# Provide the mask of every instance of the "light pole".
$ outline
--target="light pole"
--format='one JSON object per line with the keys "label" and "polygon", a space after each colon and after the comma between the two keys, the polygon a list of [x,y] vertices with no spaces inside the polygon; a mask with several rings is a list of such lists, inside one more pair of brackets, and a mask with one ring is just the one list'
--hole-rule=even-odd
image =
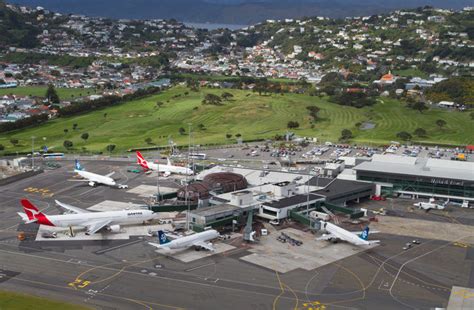
{"label": "light pole", "polygon": [[31,155],[32,157],[31,156],[32,160],[32,170],[34,170],[34,141],[36,137],[34,136],[31,137],[32,141],[32,151]]}
{"label": "light pole", "polygon": [[[187,204],[186,224],[186,230],[189,231],[189,223],[190,203],[188,195],[188,174],[186,174],[186,181],[185,196],[185,200]],[[187,162],[186,166],[189,167],[190,154],[191,136],[191,128],[192,124],[190,123],[188,123],[188,151]]]}

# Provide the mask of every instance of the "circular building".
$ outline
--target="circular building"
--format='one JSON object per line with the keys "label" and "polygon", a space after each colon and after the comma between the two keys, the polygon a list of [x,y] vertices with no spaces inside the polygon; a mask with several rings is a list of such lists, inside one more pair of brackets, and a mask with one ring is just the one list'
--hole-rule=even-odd
{"label": "circular building", "polygon": [[248,184],[246,178],[242,175],[236,173],[228,172],[219,172],[215,173],[209,174],[204,177],[203,182],[207,185],[209,189],[213,191],[217,191],[223,193],[235,191],[240,190],[247,188]]}
{"label": "circular building", "polygon": [[188,193],[188,197],[189,201],[193,201],[196,202],[200,199],[206,199],[210,197],[208,185],[202,182],[197,182],[193,183],[188,185],[189,186],[184,186],[179,189],[177,193],[177,198],[180,200],[186,200],[186,190]]}

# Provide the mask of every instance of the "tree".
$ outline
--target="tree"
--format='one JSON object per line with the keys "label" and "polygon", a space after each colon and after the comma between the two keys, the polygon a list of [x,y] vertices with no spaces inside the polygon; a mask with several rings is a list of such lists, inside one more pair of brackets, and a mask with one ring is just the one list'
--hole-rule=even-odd
{"label": "tree", "polygon": [[353,136],[352,132],[348,129],[343,129],[341,132],[341,136],[340,140],[345,140],[343,141],[351,139]]}
{"label": "tree", "polygon": [[207,94],[204,99],[203,102],[203,104],[217,105],[221,105],[222,103],[222,98],[214,94]]}
{"label": "tree", "polygon": [[312,120],[316,121],[318,117],[317,113],[318,114],[320,110],[320,108],[316,106],[315,106],[307,106],[306,108],[309,112],[310,116],[314,119]]}
{"label": "tree", "polygon": [[229,100],[234,97],[233,94],[232,94],[228,92],[225,92],[221,95],[222,99],[227,100]]}
{"label": "tree", "polygon": [[414,134],[419,137],[426,137],[427,135],[427,131],[425,129],[421,128],[417,128],[416,130],[415,128]]}
{"label": "tree", "polygon": [[229,139],[232,137],[232,134],[226,134],[226,138]]}
{"label": "tree", "polygon": [[116,145],[114,144],[109,144],[108,146],[107,144],[106,150],[110,153],[112,153],[116,147]]}
{"label": "tree", "polygon": [[2,144],[0,144],[0,151],[3,151],[5,148],[6,147]]}
{"label": "tree", "polygon": [[152,144],[152,138],[148,137],[145,139],[146,144],[147,143],[148,144]]}
{"label": "tree", "polygon": [[10,141],[10,142],[13,146],[17,146],[17,145],[19,142],[19,140],[15,138],[11,138]]}
{"label": "tree", "polygon": [[199,130],[205,130],[205,125],[201,123],[202,124],[198,124],[198,126],[197,126]]}
{"label": "tree", "polygon": [[184,135],[186,132],[186,130],[182,127],[180,127],[179,130],[180,135]]}
{"label": "tree", "polygon": [[405,131],[400,131],[402,132],[398,132],[396,136],[401,139],[405,141],[408,141],[412,139],[412,135],[409,133]]}
{"label": "tree", "polygon": [[45,95],[47,99],[49,104],[53,103],[57,104],[60,103],[60,99],[57,93],[53,84],[49,84]]}
{"label": "tree", "polygon": [[426,103],[422,102],[418,101],[418,102],[413,103],[411,107],[416,110],[420,112],[420,113],[424,112],[422,111],[428,109],[428,107],[424,104]]}
{"label": "tree", "polygon": [[73,142],[68,140],[66,140],[63,142],[63,146],[67,149],[69,149],[73,147]]}
{"label": "tree", "polygon": [[238,132],[235,136],[236,138],[240,138],[242,135],[239,133]]}
{"label": "tree", "polygon": [[296,121],[289,121],[287,124],[287,128],[291,129],[296,128],[300,127],[299,126],[299,123]]}
{"label": "tree", "polygon": [[156,102],[156,108],[160,108],[161,107],[165,104],[164,103],[160,101]]}
{"label": "tree", "polygon": [[105,120],[107,117],[107,113],[104,113],[103,116]]}
{"label": "tree", "polygon": [[437,119],[439,120],[435,120],[437,121],[435,122],[437,126],[441,129],[447,124],[446,121],[445,121],[442,119]]}
{"label": "tree", "polygon": [[63,130],[66,135],[68,133],[68,129],[66,128]]}
{"label": "tree", "polygon": [[88,133],[84,133],[81,135],[81,139],[85,140],[83,141],[86,142],[89,137],[89,134]]}
{"label": "tree", "polygon": [[78,124],[76,123],[74,123],[72,128],[74,129],[72,130],[76,130],[78,126]]}

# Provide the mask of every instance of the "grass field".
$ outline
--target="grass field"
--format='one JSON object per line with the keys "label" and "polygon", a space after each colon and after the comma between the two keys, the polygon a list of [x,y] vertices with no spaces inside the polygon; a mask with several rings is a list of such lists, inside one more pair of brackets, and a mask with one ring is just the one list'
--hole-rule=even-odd
{"label": "grass field", "polygon": [[[0,135],[0,143],[6,147],[6,151],[27,151],[31,149],[31,136],[36,136],[36,146],[46,145],[56,151],[63,151],[63,140],[73,141],[75,150],[80,150],[84,147],[92,151],[105,151],[107,144],[116,144],[116,152],[135,147],[146,147],[145,138],[150,137],[155,145],[166,145],[169,137],[179,144],[188,144],[188,134],[179,135],[179,128],[183,126],[188,132],[188,122],[193,124],[193,135],[195,144],[224,143],[235,142],[234,136],[239,133],[244,140],[260,138],[268,138],[285,133],[287,124],[290,120],[299,122],[300,128],[293,130],[297,135],[303,136],[318,137],[322,142],[327,141],[337,142],[343,128],[350,129],[354,135],[353,143],[384,144],[396,139],[396,133],[402,131],[412,132],[419,127],[425,128],[429,136],[421,140],[428,143],[465,145],[474,143],[474,126],[467,113],[432,109],[421,113],[404,107],[399,101],[383,98],[374,107],[359,109],[329,103],[326,98],[322,98],[293,94],[263,96],[247,91],[229,90],[235,98],[221,106],[203,105],[201,101],[207,93],[222,94],[224,90],[212,89],[204,89],[184,95],[188,90],[182,87],[176,87],[161,94],[139,100],[73,117],[56,119],[37,127]],[[312,129],[307,109],[307,105],[316,105],[321,108],[320,118]],[[370,130],[359,130],[356,123],[369,122],[375,124],[375,128]],[[441,129],[434,124],[437,119],[444,119],[448,124]],[[20,144],[16,148],[9,142],[11,138],[20,139]],[[89,140],[83,141],[80,137],[83,132],[89,133]],[[156,108],[156,101],[161,101],[165,104],[160,108]],[[198,124],[203,124],[206,129],[198,130]],[[233,134],[232,139],[227,139],[225,134]],[[74,123],[78,124],[77,130],[72,129]],[[63,129],[69,129],[66,134]]]}
{"label": "grass field", "polygon": [[[17,95],[26,96],[32,96],[45,97],[47,86],[28,86],[26,87],[21,87],[4,89],[0,89],[0,96],[13,94]],[[67,88],[57,88],[58,95],[61,99],[66,100],[76,97],[84,96],[96,93],[94,89]]]}
{"label": "grass field", "polygon": [[398,70],[394,70],[393,74],[398,75],[404,77],[415,77],[428,78],[428,74],[427,74],[420,70],[413,68],[408,68],[410,69]]}
{"label": "grass field", "polygon": [[85,307],[42,298],[10,292],[0,291],[0,309],[17,310],[29,310],[33,309],[38,310],[61,310],[65,309],[72,310],[83,310],[90,309]]}

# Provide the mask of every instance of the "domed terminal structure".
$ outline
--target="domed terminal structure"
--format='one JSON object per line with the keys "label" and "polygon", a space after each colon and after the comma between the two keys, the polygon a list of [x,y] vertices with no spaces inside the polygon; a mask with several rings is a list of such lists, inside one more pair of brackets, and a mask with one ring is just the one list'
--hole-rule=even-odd
{"label": "domed terminal structure", "polygon": [[203,182],[211,189],[209,190],[225,193],[240,190],[247,188],[248,184],[247,180],[243,175],[235,173],[229,172],[220,172],[216,173],[209,174],[204,177]]}

